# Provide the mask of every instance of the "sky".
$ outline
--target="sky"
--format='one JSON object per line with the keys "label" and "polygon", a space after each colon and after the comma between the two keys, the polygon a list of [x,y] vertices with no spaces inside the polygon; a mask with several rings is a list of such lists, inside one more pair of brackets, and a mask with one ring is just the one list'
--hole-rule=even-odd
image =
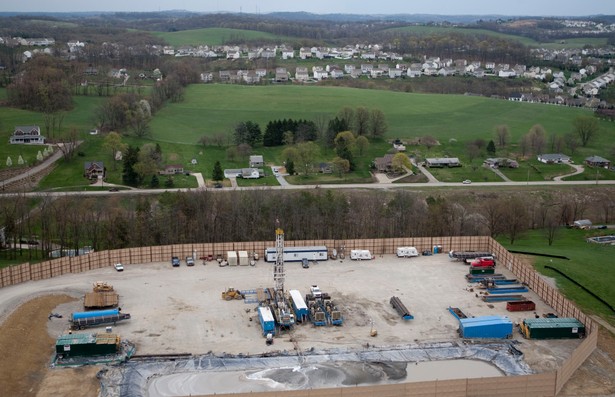
{"label": "sky", "polygon": [[600,14],[615,15],[615,1],[609,0],[489,0],[394,0],[379,1],[359,0],[259,0],[114,0],[95,1],[79,0],[20,0],[16,1],[0,0],[0,12],[72,12],[91,11],[131,11],[138,12],[149,11],[182,10],[198,12],[228,12],[267,13],[279,11],[303,11],[320,14],[335,13],[366,14],[400,14],[485,15],[489,14],[543,16],[580,16]]}

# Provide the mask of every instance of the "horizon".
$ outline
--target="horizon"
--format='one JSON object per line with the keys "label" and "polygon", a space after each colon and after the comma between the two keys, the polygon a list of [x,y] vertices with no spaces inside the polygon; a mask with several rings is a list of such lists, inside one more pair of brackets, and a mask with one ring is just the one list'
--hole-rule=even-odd
{"label": "horizon", "polygon": [[514,2],[495,3],[490,0],[477,0],[461,3],[456,0],[444,0],[431,4],[410,4],[402,0],[394,0],[381,4],[369,3],[357,5],[355,1],[340,1],[332,3],[327,0],[314,0],[310,2],[295,4],[279,0],[258,1],[250,0],[201,1],[197,0],[160,0],[156,1],[146,0],[134,0],[130,2],[115,0],[107,0],[102,7],[100,3],[84,2],[80,0],[59,0],[52,2],[45,0],[25,0],[0,7],[0,13],[75,13],[160,12],[183,11],[195,13],[229,13],[268,14],[280,12],[303,12],[320,15],[335,14],[366,15],[395,15],[400,14],[417,15],[421,14],[455,16],[477,16],[486,15],[509,16],[562,17],[580,17],[602,15],[615,15],[615,6],[606,1],[596,0],[581,2],[569,0],[542,0],[538,2],[531,0],[518,0]]}

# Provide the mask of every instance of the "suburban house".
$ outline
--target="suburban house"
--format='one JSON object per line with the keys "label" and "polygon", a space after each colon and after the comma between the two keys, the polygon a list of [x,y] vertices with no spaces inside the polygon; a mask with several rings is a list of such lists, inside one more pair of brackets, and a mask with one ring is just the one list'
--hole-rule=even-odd
{"label": "suburban house", "polygon": [[241,171],[240,177],[246,179],[257,179],[260,177],[260,173],[258,169],[256,168],[242,168]]}
{"label": "suburban house", "polygon": [[275,81],[278,82],[284,82],[288,81],[289,77],[286,68],[281,67],[277,67],[275,73]]}
{"label": "suburban house", "polygon": [[84,162],[84,177],[90,180],[92,180],[100,178],[104,178],[105,174],[105,170],[104,165],[102,161],[96,161],[92,162]]}
{"label": "suburban house", "polygon": [[249,159],[249,167],[253,168],[262,167],[264,166],[264,160],[262,155],[251,155]]}
{"label": "suburban house", "polygon": [[506,158],[489,158],[485,159],[484,164],[490,167],[495,168],[503,167],[514,168],[518,168],[519,166],[518,162],[514,160]]}
{"label": "suburban house", "polygon": [[12,135],[9,140],[10,144],[45,144],[45,137],[41,135],[40,127],[36,125],[32,125],[28,126],[16,126]]}
{"label": "suburban house", "polygon": [[318,168],[320,173],[327,174],[329,174],[333,172],[333,168],[334,168],[333,164],[329,162],[320,162]]}
{"label": "suburban house", "polygon": [[541,162],[546,164],[559,163],[569,163],[570,161],[570,157],[563,154],[541,154],[537,156],[537,160]]}
{"label": "suburban house", "polygon": [[611,163],[610,161],[606,159],[599,156],[591,156],[586,158],[585,159],[585,163],[590,166],[594,167],[598,167],[609,168]]}
{"label": "suburban house", "polygon": [[393,171],[392,170],[392,161],[394,154],[389,153],[382,157],[377,157],[374,161],[374,166],[378,172],[382,172],[384,173]]}
{"label": "suburban house", "polygon": [[298,81],[305,81],[309,80],[309,76],[308,69],[306,66],[296,67],[295,78]]}
{"label": "suburban house", "polygon": [[171,165],[166,165],[164,170],[159,171],[159,174],[164,175],[169,175],[180,174],[184,173],[184,169],[182,165],[178,164],[175,164]]}
{"label": "suburban house", "polygon": [[443,167],[457,167],[461,166],[459,159],[455,157],[446,157],[444,158],[427,158],[425,161],[425,165],[428,167],[442,168]]}

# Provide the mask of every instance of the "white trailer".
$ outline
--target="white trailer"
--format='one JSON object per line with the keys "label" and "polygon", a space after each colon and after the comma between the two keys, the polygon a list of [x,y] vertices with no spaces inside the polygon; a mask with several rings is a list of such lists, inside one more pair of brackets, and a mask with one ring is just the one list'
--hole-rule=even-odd
{"label": "white trailer", "polygon": [[373,258],[369,250],[351,250],[350,256],[351,260],[369,260],[373,259]]}
{"label": "white trailer", "polygon": [[238,264],[238,259],[237,252],[235,251],[227,251],[227,257],[228,265],[231,266],[237,266]]}
{"label": "white trailer", "polygon": [[397,257],[417,257],[420,255],[419,254],[418,250],[414,247],[398,247],[396,253]]}
{"label": "white trailer", "polygon": [[248,252],[246,251],[238,251],[238,265],[243,266],[248,266],[249,264]]}
{"label": "white trailer", "polygon": [[[301,262],[304,258],[310,261],[324,261],[328,259],[328,252],[326,246],[307,246],[303,247],[284,247],[284,262]],[[265,253],[265,261],[270,262],[275,262],[277,258],[276,248],[266,248]]]}

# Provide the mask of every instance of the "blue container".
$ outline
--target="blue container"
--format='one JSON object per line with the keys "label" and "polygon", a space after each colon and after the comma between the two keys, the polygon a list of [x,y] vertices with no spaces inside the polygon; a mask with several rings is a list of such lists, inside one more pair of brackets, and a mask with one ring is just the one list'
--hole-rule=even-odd
{"label": "blue container", "polygon": [[511,338],[513,334],[513,325],[511,320],[505,316],[481,316],[483,317],[465,318],[459,319],[460,323],[459,332],[461,337],[466,338]]}
{"label": "blue container", "polygon": [[118,315],[120,311],[118,310],[120,309],[111,309],[107,310],[92,311],[86,312],[76,312],[72,314],[72,319],[75,320],[94,317]]}
{"label": "blue container", "polygon": [[439,248],[436,244],[436,246],[433,246],[433,253],[435,254],[439,253]]}

